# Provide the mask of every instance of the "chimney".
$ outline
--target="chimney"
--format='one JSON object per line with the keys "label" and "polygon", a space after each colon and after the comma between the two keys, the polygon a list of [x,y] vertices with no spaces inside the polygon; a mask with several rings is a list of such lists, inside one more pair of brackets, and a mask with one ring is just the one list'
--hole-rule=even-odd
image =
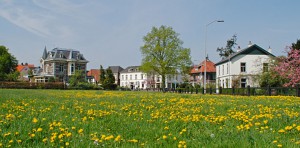
{"label": "chimney", "polygon": [[240,46],[238,46],[237,51],[238,53],[241,49]]}
{"label": "chimney", "polygon": [[272,53],[272,50],[270,46],[269,45],[268,52],[271,53]]}
{"label": "chimney", "polygon": [[248,46],[248,47],[252,46],[252,42],[250,40]]}

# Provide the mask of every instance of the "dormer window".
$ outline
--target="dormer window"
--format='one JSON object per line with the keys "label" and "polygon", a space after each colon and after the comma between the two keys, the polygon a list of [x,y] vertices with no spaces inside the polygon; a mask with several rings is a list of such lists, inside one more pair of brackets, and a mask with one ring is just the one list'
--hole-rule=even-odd
{"label": "dormer window", "polygon": [[63,54],[61,52],[60,57],[61,58],[63,58]]}

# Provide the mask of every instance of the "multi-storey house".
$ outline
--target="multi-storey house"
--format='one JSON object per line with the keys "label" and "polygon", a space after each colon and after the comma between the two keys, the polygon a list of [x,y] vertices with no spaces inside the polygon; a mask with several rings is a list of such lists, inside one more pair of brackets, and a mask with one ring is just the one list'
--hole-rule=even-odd
{"label": "multi-storey house", "polygon": [[70,76],[74,74],[75,74],[76,71],[80,70],[86,74],[86,69],[88,61],[84,58],[83,54],[76,50],[70,49],[59,48],[55,48],[50,51],[47,51],[45,46],[45,48],[43,54],[40,61],[42,71],[38,74],[40,75],[35,76],[35,81],[38,82],[46,82],[48,81],[50,77],[52,77],[57,81],[64,82],[68,82]]}
{"label": "multi-storey house", "polygon": [[206,72],[206,80],[206,84],[215,84],[216,76],[216,68],[214,63],[207,58],[206,59],[206,71],[205,70],[205,61],[203,61],[198,65],[193,66],[193,67],[190,72],[190,83],[194,84],[192,85],[199,84],[201,86],[205,85],[204,84],[204,73]]}
{"label": "multi-storey house", "polygon": [[239,87],[243,88],[247,86],[256,87],[259,85],[255,78],[257,74],[267,70],[268,68],[268,62],[269,64],[271,58],[276,57],[272,54],[271,53],[271,48],[267,51],[264,49],[255,44],[251,45],[251,41],[246,49],[241,50],[239,47],[237,52],[233,54],[228,57],[221,60],[220,62],[216,63],[217,83],[216,87],[230,88],[235,87]]}

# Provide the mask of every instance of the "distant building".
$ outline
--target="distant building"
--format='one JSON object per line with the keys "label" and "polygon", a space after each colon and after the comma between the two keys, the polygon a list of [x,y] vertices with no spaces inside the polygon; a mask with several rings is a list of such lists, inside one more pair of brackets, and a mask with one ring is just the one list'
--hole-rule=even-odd
{"label": "distant building", "polygon": [[89,83],[98,84],[99,84],[100,78],[100,69],[92,69],[88,71],[87,74],[87,79]]}
{"label": "distant building", "polygon": [[84,58],[83,54],[76,50],[70,49],[59,48],[55,48],[50,51],[47,51],[45,46],[45,48],[43,54],[40,61],[41,66],[41,70],[39,74],[38,75],[34,77],[36,82],[48,82],[49,78],[53,77],[56,81],[64,82],[68,82],[70,76],[74,74],[77,70],[81,70],[86,73],[86,69],[88,61]]}
{"label": "distant building", "polygon": [[250,42],[247,48],[241,50],[239,47],[237,52],[224,59],[223,58],[220,62],[216,63],[217,83],[217,87],[230,88],[235,87],[239,87],[243,88],[247,86],[255,87],[259,86],[258,82],[254,80],[254,76],[255,76],[259,73],[268,69],[268,65],[271,58],[276,57],[272,54],[271,53],[271,49],[268,51],[262,48],[257,45]]}
{"label": "distant building", "polygon": [[[147,74],[139,70],[140,66],[130,66],[120,72],[121,77],[120,80],[120,86],[123,87],[127,87],[131,89],[138,89],[157,88],[162,88],[162,78],[161,76],[154,73],[151,74]],[[181,75],[166,75],[165,86],[167,88],[174,88],[179,85],[178,84],[182,83],[182,80]]]}
{"label": "distant building", "polygon": [[35,67],[34,68],[34,64],[30,64],[26,63],[24,64],[22,63],[18,65],[16,69],[20,74],[19,79],[19,80],[24,81],[30,81],[30,77],[29,75],[31,71],[32,73]]}
{"label": "distant building", "polygon": [[[191,69],[190,74],[190,83],[194,84],[198,84],[202,86],[204,86],[205,65],[205,61],[203,61],[198,65],[196,65]],[[206,84],[215,84],[216,76],[216,67],[214,63],[208,59],[208,56],[206,59]]]}

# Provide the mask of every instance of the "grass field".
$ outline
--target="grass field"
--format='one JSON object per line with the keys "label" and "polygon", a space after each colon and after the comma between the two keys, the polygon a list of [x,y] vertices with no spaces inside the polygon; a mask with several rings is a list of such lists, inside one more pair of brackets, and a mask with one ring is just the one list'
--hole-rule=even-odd
{"label": "grass field", "polygon": [[0,147],[115,147],[236,147],[300,147],[300,121],[299,117],[300,107],[300,98],[294,97],[274,96],[270,97],[262,96],[249,97],[233,96],[159,93],[151,92],[93,91],[63,90],[18,90],[0,89]]}

